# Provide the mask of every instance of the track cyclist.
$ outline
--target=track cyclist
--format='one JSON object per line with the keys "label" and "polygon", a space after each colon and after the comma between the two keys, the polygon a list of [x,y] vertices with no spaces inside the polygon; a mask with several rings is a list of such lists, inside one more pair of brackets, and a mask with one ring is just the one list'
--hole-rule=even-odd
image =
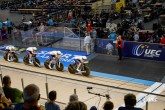
{"label": "track cyclist", "polygon": [[53,62],[59,59],[60,58],[62,58],[62,54],[61,51],[52,51],[50,52],[49,53],[49,60],[50,58],[49,66],[50,70],[52,67],[51,66],[52,62]]}
{"label": "track cyclist", "polygon": [[10,61],[11,61],[10,57],[13,52],[15,53],[16,49],[17,48],[12,45],[9,45],[5,47],[7,48],[5,49],[7,53],[7,60]]}
{"label": "track cyclist", "polygon": [[35,47],[28,47],[26,50],[27,53],[29,58],[29,63],[32,64],[32,60],[33,54],[35,54],[37,50],[37,48]]}
{"label": "track cyclist", "polygon": [[87,63],[88,61],[87,62],[87,57],[85,56],[75,56],[74,60],[76,65],[77,65],[77,69],[76,69],[80,74],[81,72],[80,68],[83,63]]}

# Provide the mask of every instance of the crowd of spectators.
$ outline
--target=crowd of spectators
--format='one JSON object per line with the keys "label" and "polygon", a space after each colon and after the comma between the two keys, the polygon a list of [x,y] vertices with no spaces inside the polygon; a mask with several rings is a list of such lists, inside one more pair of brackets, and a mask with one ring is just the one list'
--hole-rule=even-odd
{"label": "crowd of spectators", "polygon": [[[89,33],[91,37],[96,38],[115,40],[115,36],[113,39],[112,36],[114,34],[121,35],[123,40],[139,42],[141,42],[160,43],[161,38],[164,33],[164,31],[161,26],[161,25],[158,24],[156,29],[152,32],[145,30],[144,24],[143,20],[139,18],[141,18],[141,13],[137,10],[136,10],[132,7],[137,7],[137,5],[133,4],[130,2],[126,4],[126,7],[121,7],[121,12],[117,14],[116,12],[106,13],[104,11],[99,14],[93,15],[87,14],[91,11],[87,6],[83,8],[84,12],[88,12],[88,13],[82,14],[82,10],[78,7],[73,7],[67,8],[65,6],[69,5],[67,4],[77,3],[77,5],[80,1],[79,0],[69,0],[65,0],[57,1],[59,0],[46,1],[40,2],[36,0],[32,1],[21,2],[21,7],[20,8],[42,8],[40,9],[55,7],[59,8],[59,7],[64,7],[66,8],[60,8],[62,12],[58,12],[60,13],[58,17],[55,17],[55,15],[51,14],[51,11],[46,12],[42,12],[40,17],[37,18],[37,14],[33,13],[31,21],[34,26],[39,25],[42,23],[45,25],[53,26],[57,26],[59,22],[65,23],[66,22],[71,23],[73,24],[72,28],[77,28],[77,26],[80,30],[81,37],[85,37],[85,33]],[[112,15],[118,15],[118,17],[121,17],[121,22],[120,22],[114,26],[111,20],[116,18],[112,18]],[[128,18],[123,18],[122,13],[126,13],[126,10],[130,10],[130,13]],[[26,21],[26,17],[23,17],[22,22]],[[10,35],[10,28],[8,25],[8,32]],[[16,5],[18,9],[20,5],[20,4],[16,4]],[[89,1],[82,1],[80,2],[91,2]],[[108,28],[107,26],[108,22],[110,24]],[[10,5],[11,7],[15,5]],[[64,20],[66,21],[64,22],[61,22]],[[141,30],[144,30],[142,33]],[[3,37],[6,38],[8,37]]]}
{"label": "crowd of spectators", "polygon": [[[3,83],[3,87],[0,87],[1,101],[0,105],[0,109],[3,110],[41,110],[43,109],[38,103],[40,99],[40,89],[37,85],[33,84],[30,84],[28,85],[21,91],[16,88],[11,87],[11,80],[10,76],[6,75],[7,76],[4,76],[2,81]],[[88,109],[86,104],[79,99],[77,94],[73,94],[69,96],[69,101],[64,110],[86,110]],[[117,109],[120,110],[142,110],[141,108],[137,108],[135,107],[136,103],[136,96],[133,94],[126,94],[124,98],[125,106],[122,106]],[[49,92],[48,97],[48,101],[46,102],[45,103],[44,109],[47,110],[61,110],[60,106],[54,101],[56,101],[57,93],[55,90],[53,90]],[[108,100],[103,105],[103,110],[113,110],[114,106],[114,104],[112,101]],[[92,108],[88,108],[91,110],[97,110],[97,107],[95,106],[90,107]]]}

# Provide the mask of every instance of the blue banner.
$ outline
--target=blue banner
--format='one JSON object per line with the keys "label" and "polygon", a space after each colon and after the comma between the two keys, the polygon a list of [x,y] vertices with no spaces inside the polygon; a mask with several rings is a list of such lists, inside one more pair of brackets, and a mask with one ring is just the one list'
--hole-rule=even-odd
{"label": "blue banner", "polygon": [[[113,43],[113,41],[106,39],[97,39],[96,42],[97,47],[96,50],[97,53],[104,53],[104,49],[105,49],[107,44],[108,44],[110,41],[112,45]],[[113,45],[114,47],[116,46],[114,45]]]}
{"label": "blue banner", "polygon": [[[123,41],[123,48],[122,52],[124,57],[138,58],[142,59],[146,59],[160,61],[165,61],[165,48],[163,48],[160,44],[143,42],[133,42]],[[96,48],[96,52],[99,53],[106,54],[105,49],[105,48],[108,43],[108,42],[112,42],[111,43],[113,46],[115,50],[114,51],[114,55],[117,55],[117,50],[115,46],[117,45],[108,39],[97,39],[96,42],[97,46]]]}
{"label": "blue banner", "polygon": [[163,48],[160,44],[144,43],[140,42],[142,43],[138,42],[125,42],[123,50],[123,56],[126,57],[138,58],[142,59],[146,59],[160,61],[165,61],[165,48]]}
{"label": "blue banner", "polygon": [[[86,54],[86,52],[73,51],[69,50],[65,50],[52,48],[43,48],[37,51],[38,52],[37,57],[40,61],[40,62],[44,62],[45,60],[49,59],[49,52],[52,51],[61,51],[62,55],[62,58],[60,60],[64,65],[66,68],[70,63],[71,65],[74,61],[74,57],[77,56],[85,56]],[[88,56],[86,57],[89,58],[92,54]]]}

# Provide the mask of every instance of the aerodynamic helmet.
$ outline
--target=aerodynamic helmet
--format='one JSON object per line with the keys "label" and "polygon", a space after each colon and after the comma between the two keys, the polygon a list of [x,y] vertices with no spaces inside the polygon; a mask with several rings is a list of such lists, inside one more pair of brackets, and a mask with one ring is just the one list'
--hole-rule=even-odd
{"label": "aerodynamic helmet", "polygon": [[36,51],[38,49],[35,47],[33,47],[33,50]]}
{"label": "aerodynamic helmet", "polygon": [[86,56],[82,56],[83,61],[84,60],[87,60],[87,57]]}
{"label": "aerodynamic helmet", "polygon": [[57,51],[57,55],[61,55],[62,53],[59,51]]}

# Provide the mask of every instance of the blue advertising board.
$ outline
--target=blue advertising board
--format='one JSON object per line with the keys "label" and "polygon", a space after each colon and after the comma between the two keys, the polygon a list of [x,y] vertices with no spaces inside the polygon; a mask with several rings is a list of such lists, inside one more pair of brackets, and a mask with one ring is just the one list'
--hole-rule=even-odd
{"label": "blue advertising board", "polygon": [[[57,51],[61,51],[62,55],[62,58],[60,60],[64,65],[66,67],[70,64],[74,62],[74,57],[77,56],[85,56],[86,54],[86,52],[73,51],[69,50],[65,50],[52,48],[43,48],[37,51],[38,52],[37,57],[40,61],[41,62],[43,62],[49,58],[49,52],[52,51],[56,50]],[[89,58],[92,54],[88,56],[86,57]]]}
{"label": "blue advertising board", "polygon": [[[159,44],[153,43],[135,42],[123,41],[123,48],[122,52],[124,57],[138,58],[143,59],[153,60],[160,61],[165,61],[165,48],[164,48]],[[96,51],[98,53],[104,53],[104,50],[109,41],[111,42],[114,47],[115,51],[117,51],[117,48],[116,50],[115,45],[111,40],[107,39],[97,39],[96,44],[97,42],[97,46]],[[118,53],[114,54],[117,55],[117,54]]]}
{"label": "blue advertising board", "polygon": [[160,44],[145,43],[139,42],[125,42],[123,50],[123,56],[126,57],[138,58],[142,59],[146,59],[160,61],[165,61],[165,47],[164,49],[161,45],[160,47]]}
{"label": "blue advertising board", "polygon": [[107,44],[110,42],[112,45],[113,43],[113,41],[112,40],[104,39],[97,39],[96,42],[97,47],[96,50],[97,53],[103,53],[103,49],[105,49]]}

